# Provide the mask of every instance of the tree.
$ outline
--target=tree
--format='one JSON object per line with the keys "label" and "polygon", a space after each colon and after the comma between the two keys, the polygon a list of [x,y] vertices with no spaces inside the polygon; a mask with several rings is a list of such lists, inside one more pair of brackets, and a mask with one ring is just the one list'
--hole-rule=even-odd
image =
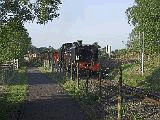
{"label": "tree", "polygon": [[14,58],[23,58],[23,56],[28,50],[28,48],[31,44],[31,39],[27,31],[24,27],[24,22],[31,21],[35,21],[39,24],[44,24],[51,20],[51,21],[55,18],[59,16],[60,15],[56,12],[59,10],[59,6],[61,3],[61,1],[59,0],[37,0],[33,2],[33,0],[1,0],[0,3],[0,52],[1,50],[0,57],[0,64],[5,62],[6,60],[10,60]]}
{"label": "tree", "polygon": [[[135,0],[135,4],[131,7],[130,7],[126,10],[126,14],[128,18],[128,23],[134,26],[133,33],[137,35],[138,35],[139,32],[144,32],[145,34],[144,38],[145,40],[145,49],[147,49],[149,51],[158,51],[158,47],[159,45],[157,44],[159,40],[160,36],[160,1],[158,0]],[[137,42],[137,39],[139,38],[135,38],[133,43]]]}
{"label": "tree", "polygon": [[59,16],[60,15],[56,12],[60,9],[59,8],[58,6],[62,3],[61,2],[60,0],[37,0],[34,2],[30,2],[33,0],[1,0],[0,5],[0,24],[2,25],[8,22],[9,20],[14,18],[17,17],[24,22],[28,21],[32,21],[36,20],[36,22],[40,24],[44,24],[48,22],[50,19],[52,22],[53,18],[55,18]]}
{"label": "tree", "polygon": [[6,60],[21,59],[26,52],[27,54],[28,49],[31,44],[31,38],[30,38],[28,33],[26,29],[24,27],[22,21],[21,21],[18,19],[13,19],[7,23],[3,26],[1,27],[0,32],[0,52],[1,50],[0,57],[0,64],[5,62]]}
{"label": "tree", "polygon": [[128,43],[124,45],[126,45],[128,50],[131,51],[137,52],[141,51],[142,46],[140,40],[139,41],[139,36],[137,32],[133,30],[132,31],[131,33],[130,33],[128,38],[130,39],[126,42]]}

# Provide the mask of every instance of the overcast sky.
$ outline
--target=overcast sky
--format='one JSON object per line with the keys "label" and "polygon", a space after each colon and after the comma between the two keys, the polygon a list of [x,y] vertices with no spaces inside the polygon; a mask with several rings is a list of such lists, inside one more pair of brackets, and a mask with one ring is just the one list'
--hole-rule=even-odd
{"label": "overcast sky", "polygon": [[32,44],[37,47],[47,47],[51,46],[55,48],[56,49],[60,48],[62,44],[69,42],[74,42],[78,40],[83,40],[84,45],[85,44],[91,44],[95,42],[99,42],[98,43],[101,47],[105,47],[107,44],[111,44],[114,51],[116,49],[124,48],[124,43],[123,45],[122,41],[127,42],[129,33],[131,32],[132,27],[128,24],[127,19],[125,12],[127,8],[133,5],[134,0],[67,0],[63,0],[59,11],[60,15],[58,19],[57,17],[55,20],[44,25],[39,25],[35,23],[25,23],[25,27],[26,27],[32,40]]}

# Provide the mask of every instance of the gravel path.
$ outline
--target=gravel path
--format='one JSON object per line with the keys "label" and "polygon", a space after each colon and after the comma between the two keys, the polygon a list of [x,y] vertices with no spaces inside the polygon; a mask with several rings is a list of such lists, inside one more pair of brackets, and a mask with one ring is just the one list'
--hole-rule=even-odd
{"label": "gravel path", "polygon": [[60,87],[59,86],[56,82],[55,80],[52,80],[46,76],[42,74],[35,68],[31,68],[29,69],[28,70],[28,74],[29,90],[26,102],[24,106],[24,113],[22,117],[23,120],[85,120],[85,116],[83,112],[81,110],[80,105],[77,104],[79,103],[75,103],[70,96],[60,91]]}

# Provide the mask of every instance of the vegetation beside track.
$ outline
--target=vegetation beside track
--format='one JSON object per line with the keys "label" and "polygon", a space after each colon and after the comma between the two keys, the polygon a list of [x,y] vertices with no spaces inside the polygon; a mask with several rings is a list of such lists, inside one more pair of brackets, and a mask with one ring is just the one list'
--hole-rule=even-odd
{"label": "vegetation beside track", "polygon": [[0,87],[2,88],[1,91],[0,96],[1,94],[0,99],[0,119],[3,120],[17,119],[14,113],[20,110],[22,103],[23,103],[26,96],[28,87],[27,82],[26,69],[27,68],[23,67],[15,71],[15,75],[13,79],[8,82],[10,83],[6,83],[2,86]]}
{"label": "vegetation beside track", "polygon": [[64,73],[56,73],[50,72],[52,71],[48,69],[43,67],[39,67],[39,70],[43,73],[50,77],[54,80],[56,80],[59,85],[63,88],[63,91],[72,96],[74,100],[78,102],[79,103],[80,103],[82,109],[86,115],[87,117],[87,119],[100,119],[101,116],[96,115],[97,113],[97,109],[96,105],[97,105],[100,99],[100,98],[96,93],[95,95],[95,91],[90,91],[86,92],[85,80],[84,82],[84,80],[80,80],[79,83],[79,88],[77,85],[77,81],[75,80],[71,80],[65,77]]}
{"label": "vegetation beside track", "polygon": [[[121,56],[122,64],[123,73],[122,71],[122,77],[123,83],[124,83],[132,87],[139,87],[143,89],[147,92],[153,91],[158,92],[160,92],[160,71],[159,62],[160,58],[158,56],[152,57],[148,60],[148,57],[144,62],[144,73],[142,77],[141,68],[142,65],[140,60],[138,59],[132,62],[123,62],[122,58],[125,59],[125,55],[122,56],[124,57]],[[105,100],[102,96],[102,99],[99,99],[99,96],[92,91],[89,91],[87,95],[86,92],[86,88],[85,83],[82,79],[80,82],[80,85],[78,89],[77,85],[77,81],[67,79],[63,76],[57,73],[50,73],[46,73],[51,76],[52,76],[59,81],[65,91],[66,92],[74,97],[74,99],[80,103],[81,103],[81,106],[89,118],[90,119],[100,119],[107,116],[96,116],[98,109],[96,105],[100,103],[104,103],[100,101],[105,101]],[[141,112],[134,112],[134,108],[133,110],[128,110],[129,107],[130,109],[130,104],[132,107],[132,102],[127,102],[123,103],[123,110],[125,115],[134,119],[140,119],[144,115],[141,115]],[[118,63],[109,73],[109,77],[111,80],[115,79],[115,82],[119,80],[119,69],[117,69],[119,65]],[[111,86],[107,87],[104,87],[104,91],[108,91],[107,90],[108,87],[109,91],[102,94],[108,96],[108,92],[114,93],[111,87]],[[101,105],[99,107],[104,110],[104,114],[108,113],[108,109],[106,110],[105,111]],[[114,111],[110,112],[108,116],[110,115],[112,118],[114,115]],[[137,98],[137,103],[138,103],[141,98]],[[132,115],[127,112],[128,111],[132,111]],[[142,105],[141,107],[142,111],[144,109]],[[128,61],[132,61],[129,57]],[[134,105],[137,109],[139,107],[135,105]],[[46,69],[42,68],[46,71],[48,70]],[[118,109],[113,110],[116,112],[117,110]],[[133,100],[134,98],[136,96],[133,96]],[[132,99],[132,95],[130,95],[131,97]],[[116,104],[114,107],[116,108]],[[100,109],[99,112],[101,112]],[[130,54],[132,53],[127,53]],[[106,105],[105,103],[104,106]]]}
{"label": "vegetation beside track", "polygon": [[[134,63],[128,63],[122,64],[123,71],[122,74],[122,78],[124,83],[132,87],[140,87],[147,91],[155,91],[160,92],[160,61],[160,57],[156,56],[155,57],[151,57],[149,60],[147,59],[144,60],[144,73],[142,76],[142,64],[140,60],[138,62]],[[114,79],[118,80],[118,76],[114,76],[116,77]],[[125,58],[124,55],[123,57]]]}

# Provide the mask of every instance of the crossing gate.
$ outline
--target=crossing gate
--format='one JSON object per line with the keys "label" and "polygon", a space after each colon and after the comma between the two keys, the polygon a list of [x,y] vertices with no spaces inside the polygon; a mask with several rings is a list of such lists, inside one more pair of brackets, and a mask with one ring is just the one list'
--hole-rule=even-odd
{"label": "crossing gate", "polygon": [[0,67],[0,84],[4,84],[10,82],[10,80],[14,77],[15,71],[15,69],[18,69],[18,59],[13,59],[15,60],[8,61],[7,60],[5,64],[1,64]]}
{"label": "crossing gate", "polygon": [[18,65],[19,67],[18,63],[18,59],[14,59],[10,61],[6,61],[6,64],[13,65],[15,69],[18,69]]}

